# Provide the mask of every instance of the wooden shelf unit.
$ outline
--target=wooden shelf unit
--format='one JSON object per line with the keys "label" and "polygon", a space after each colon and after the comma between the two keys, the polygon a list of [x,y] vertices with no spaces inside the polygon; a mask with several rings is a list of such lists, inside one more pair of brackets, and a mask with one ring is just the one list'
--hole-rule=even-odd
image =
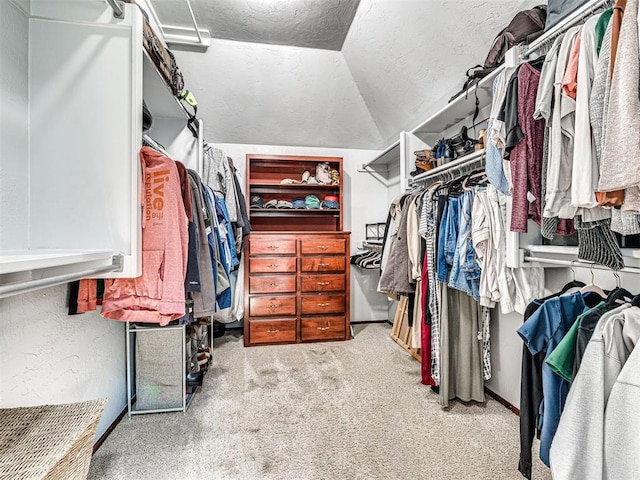
{"label": "wooden shelf unit", "polygon": [[[342,184],[343,180],[342,157],[328,157],[261,155],[247,154],[247,205],[253,231],[343,231],[343,195]],[[256,208],[251,206],[251,198],[256,195],[261,197],[265,203],[271,200],[283,200],[291,203],[294,199],[303,199],[309,195],[315,195],[321,203],[326,195],[338,198],[339,209],[316,209]],[[286,179],[301,181],[303,173],[307,171],[315,177],[317,164],[328,162],[332,170],[338,170],[340,185],[322,184],[281,184]]]}
{"label": "wooden shelf unit", "polygon": [[[343,231],[343,181],[342,158],[334,157],[251,155],[247,156],[247,206],[252,228],[244,253],[246,271],[245,282],[244,346],[324,341],[346,340],[350,339],[350,277],[349,272],[350,234]],[[271,200],[283,200],[290,202],[294,199],[314,194],[321,203],[326,195],[339,199],[339,208],[259,208],[251,205],[251,197],[259,195],[265,203]],[[317,164],[328,162],[332,170],[338,171],[340,181],[339,185],[321,184],[281,184],[284,179],[301,180],[305,170],[315,177]]]}

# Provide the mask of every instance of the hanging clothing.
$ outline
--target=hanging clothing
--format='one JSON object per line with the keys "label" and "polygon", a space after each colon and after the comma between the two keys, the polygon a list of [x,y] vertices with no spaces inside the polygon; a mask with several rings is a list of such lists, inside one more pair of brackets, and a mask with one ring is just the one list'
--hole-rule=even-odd
{"label": "hanging clothing", "polygon": [[565,33],[559,50],[555,73],[553,107],[549,145],[549,157],[547,170],[545,209],[542,215],[548,218],[573,219],[577,210],[571,206],[570,190],[571,186],[573,155],[573,140],[575,101],[563,94],[561,84],[568,62],[570,52],[575,42],[576,37],[581,27],[574,27]]}
{"label": "hanging clothing", "polygon": [[150,147],[143,147],[140,152],[143,169],[142,176],[144,183],[144,203],[142,237],[142,275],[134,279],[121,278],[105,280],[105,289],[101,315],[107,319],[145,323],[158,323],[163,326],[183,316],[185,312],[185,294],[184,281],[186,273],[188,250],[188,222],[183,203],[178,172],[174,161]]}
{"label": "hanging clothing", "polygon": [[[561,340],[578,316],[587,310],[583,297],[579,291],[573,294],[558,297],[547,300],[517,331],[532,355],[545,351],[545,359]],[[542,369],[543,401],[540,410],[540,459],[549,467],[549,452],[566,398],[569,389],[566,381],[552,371],[547,364],[543,364]]]}
{"label": "hanging clothing", "polygon": [[211,222],[204,204],[204,197],[201,179],[197,173],[192,170],[188,170],[191,192],[194,222],[199,274],[200,290],[191,292],[191,297],[194,303],[193,312],[195,318],[207,317],[212,316],[215,311],[215,287],[214,282],[212,253],[209,244],[207,229]]}
{"label": "hanging clothing", "polygon": [[[640,77],[638,58],[639,53],[637,16],[638,12],[638,0],[630,0],[625,7],[616,54],[612,46],[612,65],[615,61],[615,68],[613,72],[606,124],[606,133],[600,180],[598,187],[600,191],[610,191],[625,188],[637,187],[640,182],[640,171],[637,160],[640,156],[640,101],[638,97],[638,88]],[[617,20],[617,10],[614,9],[613,22]]]}
{"label": "hanging clothing", "polygon": [[464,401],[474,401],[485,402],[483,375],[482,352],[482,341],[478,334],[481,328],[482,316],[481,306],[464,292],[449,288],[446,284],[441,284],[441,357],[440,364],[441,374],[439,392],[439,403],[446,407],[455,397]]}
{"label": "hanging clothing", "polygon": [[582,27],[577,76],[577,91],[575,111],[575,131],[571,189],[571,206],[583,208],[578,213],[590,221],[610,217],[610,211],[599,208],[595,211],[588,211],[599,206],[595,196],[599,179],[599,169],[596,157],[594,139],[592,133],[589,108],[592,88],[597,60],[595,28],[600,16],[595,14]]}
{"label": "hanging clothing", "polygon": [[405,204],[409,197],[405,196],[400,199],[399,205],[401,208],[397,231],[395,236],[395,240],[389,253],[388,264],[384,269],[381,276],[378,287],[378,291],[385,293],[392,292],[396,294],[403,294],[407,295],[415,291],[415,284],[410,283],[411,270],[408,249],[407,229],[408,213],[408,209]]}
{"label": "hanging clothing", "polygon": [[541,73],[528,63],[521,65],[518,75],[518,123],[525,137],[513,149],[511,153],[511,169],[513,186],[512,193],[512,206],[511,231],[525,233],[527,232],[527,219],[530,218],[540,225],[541,221],[541,175],[544,133],[545,124],[543,119],[534,119],[536,95]]}
{"label": "hanging clothing", "polygon": [[[623,399],[618,411],[612,412],[608,406],[614,384],[619,377],[631,352],[640,337],[640,309],[626,304],[603,315],[598,323],[589,344],[568,398],[551,450],[551,466],[554,479],[599,478],[610,480],[634,477],[637,472],[625,471],[625,467],[636,461],[628,458],[621,459],[618,452],[610,451],[612,462],[607,462],[607,443],[611,446],[612,450],[621,449],[625,452],[634,451],[632,446],[637,443],[637,438],[627,438],[628,443],[623,444],[619,443],[629,427],[628,423],[636,412],[626,417]],[[611,418],[613,424],[618,423],[619,430],[610,431],[606,418]],[[620,425],[619,415],[623,415],[624,425]],[[604,440],[610,436],[615,437],[608,442]],[[637,437],[637,431],[634,431],[633,437]]]}
{"label": "hanging clothing", "polygon": [[235,189],[234,174],[229,164],[226,154],[221,150],[212,146],[205,142],[203,149],[203,174],[202,179],[204,184],[208,185],[226,201],[228,208],[231,222],[238,222],[238,214],[237,197]]}

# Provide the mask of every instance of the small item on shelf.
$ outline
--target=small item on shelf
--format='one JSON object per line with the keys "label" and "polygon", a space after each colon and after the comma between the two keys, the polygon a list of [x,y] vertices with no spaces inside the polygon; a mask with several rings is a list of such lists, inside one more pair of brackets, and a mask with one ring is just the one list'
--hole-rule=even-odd
{"label": "small item on shelf", "polygon": [[302,183],[308,183],[308,181],[310,177],[310,172],[307,170],[305,170],[302,175]]}
{"label": "small item on shelf", "polygon": [[317,196],[313,195],[306,195],[305,200],[306,208],[311,209],[319,209],[321,204],[321,203]]}
{"label": "small item on shelf", "polygon": [[324,162],[316,165],[316,179],[318,183],[325,184],[331,184],[331,168],[328,162]]}
{"label": "small item on shelf", "polygon": [[339,209],[339,202],[325,199],[320,206],[324,209]]}
{"label": "small item on shelf", "polygon": [[453,137],[447,140],[446,143],[451,146],[454,153],[453,158],[458,158],[466,155],[474,151],[477,140],[473,139],[468,136],[468,131],[466,126],[462,126],[460,132]]}
{"label": "small item on shelf", "polygon": [[333,169],[331,171],[331,185],[337,186],[340,185],[340,176],[338,170],[334,169]]}
{"label": "small item on shelf", "polygon": [[318,184],[318,182],[315,176],[309,176],[306,183],[309,184]]}
{"label": "small item on shelf", "polygon": [[277,208],[292,208],[292,202],[291,202],[284,200],[278,200],[277,204]]}
{"label": "small item on shelf", "polygon": [[479,131],[478,138],[478,142],[475,146],[475,150],[482,150],[486,148],[486,137],[487,133],[486,129],[482,129]]}
{"label": "small item on shelf", "polygon": [[297,209],[305,209],[306,207],[306,203],[304,198],[294,198],[292,201],[292,208]]}
{"label": "small item on shelf", "polygon": [[250,199],[250,205],[251,207],[264,208],[265,204],[263,198],[257,195],[252,195]]}
{"label": "small item on shelf", "polygon": [[270,200],[264,204],[264,208],[277,208],[278,204],[278,200],[274,199]]}
{"label": "small item on shelf", "polygon": [[302,182],[297,180],[289,178],[286,178],[282,180],[281,179],[280,184],[287,185],[295,184],[299,184]]}

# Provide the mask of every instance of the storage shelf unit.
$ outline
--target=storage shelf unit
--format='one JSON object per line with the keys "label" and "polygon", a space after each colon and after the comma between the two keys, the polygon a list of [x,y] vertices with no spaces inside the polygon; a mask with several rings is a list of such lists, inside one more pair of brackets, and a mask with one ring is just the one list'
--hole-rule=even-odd
{"label": "storage shelf unit", "polygon": [[393,143],[368,163],[362,165],[362,170],[373,170],[388,178],[388,173],[392,170],[392,166],[400,164],[402,178],[407,178],[409,169],[402,165],[407,163],[407,153],[403,147],[403,139],[407,133],[413,135],[423,143],[415,148],[431,148],[446,130],[458,124],[474,114],[476,106],[476,94],[478,99],[478,108],[481,109],[491,104],[493,81],[505,67],[501,66],[469,88],[467,92],[462,92],[440,109],[410,131],[400,133],[401,139]]}
{"label": "storage shelf unit", "polygon": [[[3,248],[0,252],[0,296],[19,293],[90,276],[111,277],[138,277],[141,272],[141,210],[140,205],[141,171],[138,151],[142,145],[142,105],[143,97],[154,117],[152,136],[165,146],[186,127],[187,112],[175,97],[144,49],[142,39],[142,12],[133,4],[124,4],[124,19],[114,19],[112,9],[106,3],[86,1],[80,9],[69,3],[32,0],[29,24],[28,122],[17,126],[28,133],[28,157],[2,159],[15,165],[16,171],[25,171],[19,186],[0,185],[2,193]],[[6,219],[11,211],[19,211],[26,220],[26,228],[15,227]]]}
{"label": "storage shelf unit", "polygon": [[[341,231],[343,227],[343,202],[342,185],[343,178],[342,159],[338,157],[326,157],[259,155],[248,154],[247,159],[247,202],[253,231]],[[336,197],[340,207],[336,209],[317,209],[257,208],[251,205],[251,197],[260,196],[265,203],[271,200],[282,200],[290,202],[295,199],[303,199],[308,195],[315,195],[321,203],[325,196]],[[327,161],[332,169],[338,171],[340,185],[324,184],[286,184],[280,183],[286,179],[301,181],[304,172],[308,172],[312,176],[316,176],[316,166]]]}

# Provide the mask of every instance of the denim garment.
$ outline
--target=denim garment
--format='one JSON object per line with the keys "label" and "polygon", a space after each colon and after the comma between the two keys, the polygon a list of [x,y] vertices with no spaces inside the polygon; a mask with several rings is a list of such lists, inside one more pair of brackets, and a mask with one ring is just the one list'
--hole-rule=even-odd
{"label": "denim garment", "polygon": [[[581,292],[576,292],[572,294],[559,296],[546,301],[517,331],[533,356],[544,351],[545,360],[558,344],[579,316],[588,310]],[[569,385],[567,381],[553,371],[547,363],[543,363],[542,370],[542,381],[543,397],[540,409],[539,427],[540,431],[540,458],[549,467],[549,454],[552,441],[557,429],[569,389]]]}
{"label": "denim garment", "polygon": [[231,265],[230,270],[234,269],[239,265],[239,261],[235,244],[235,238],[233,234],[234,231],[232,225],[227,205],[224,199],[214,193],[214,197],[216,205],[216,211],[220,225],[224,225],[226,231],[225,234],[229,248]]}
{"label": "denim garment", "polygon": [[438,250],[438,280],[443,283],[447,283],[451,269],[453,265],[457,242],[459,226],[459,198],[452,197],[448,199],[442,218],[440,225],[440,232]]}
{"label": "denim garment", "polygon": [[203,190],[206,208],[210,223],[207,228],[207,237],[212,257],[212,272],[214,279],[214,284],[216,295],[216,311],[230,307],[232,302],[232,296],[229,278],[229,267],[231,259],[228,247],[225,247],[226,238],[222,237],[215,206],[216,198],[214,193],[211,188],[205,185]]}
{"label": "denim garment", "polygon": [[[486,158],[485,165],[485,169],[487,177],[490,183],[496,187],[496,189],[506,195],[510,195],[508,182],[505,175],[503,165],[503,158],[502,149],[497,148],[492,141],[492,131],[493,119],[489,119],[485,144],[485,154]],[[501,80],[499,75],[493,82],[493,94],[495,94],[497,83]]]}
{"label": "denim garment", "polygon": [[438,226],[437,258],[437,265],[436,269],[437,273],[437,280],[440,282],[448,282],[448,269],[445,258],[445,245],[446,231],[448,212],[448,202],[445,202],[440,222]]}
{"label": "denim garment", "polygon": [[448,286],[462,291],[473,297],[475,300],[479,300],[479,289],[480,271],[479,267],[475,261],[475,252],[472,245],[471,238],[471,211],[474,194],[472,191],[465,191],[459,199],[459,229],[449,282]]}

